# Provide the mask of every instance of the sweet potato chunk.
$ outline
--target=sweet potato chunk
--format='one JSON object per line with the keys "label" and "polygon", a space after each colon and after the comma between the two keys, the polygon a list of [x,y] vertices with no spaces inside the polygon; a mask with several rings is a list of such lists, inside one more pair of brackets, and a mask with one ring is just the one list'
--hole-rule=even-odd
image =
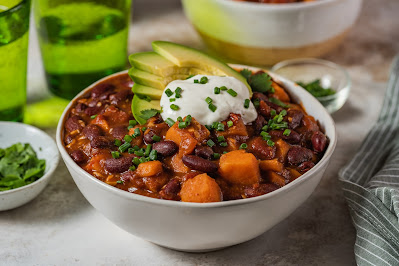
{"label": "sweet potato chunk", "polygon": [[184,202],[196,202],[200,203],[211,202],[217,202],[222,201],[222,194],[221,190],[219,186],[214,179],[205,174],[206,173],[195,176],[194,178],[189,179],[183,183],[180,193],[181,200]]}
{"label": "sweet potato chunk", "polygon": [[190,171],[190,169],[183,163],[182,158],[183,155],[179,153],[177,154],[175,154],[171,159],[170,164],[172,167],[174,172],[179,173],[186,173]]}
{"label": "sweet potato chunk", "polygon": [[221,177],[229,182],[234,184],[249,185],[259,183],[260,178],[260,174],[259,165],[257,160],[253,154],[244,152],[243,150],[235,150],[237,151],[232,151],[221,156],[220,160],[219,171]]}
{"label": "sweet potato chunk", "polygon": [[275,142],[276,150],[276,156],[280,162],[285,162],[287,155],[288,152],[291,146],[286,142],[281,139],[280,139]]}
{"label": "sweet potato chunk", "polygon": [[162,164],[160,161],[150,161],[148,162],[142,163],[138,165],[137,170],[136,170],[138,175],[142,177],[147,177],[154,176],[159,174],[163,171]]}
{"label": "sweet potato chunk", "polygon": [[283,170],[284,166],[283,164],[276,159],[271,159],[273,160],[263,160],[259,162],[260,169],[264,171],[269,171],[280,172]]}
{"label": "sweet potato chunk", "polygon": [[288,94],[286,92],[281,86],[274,82],[273,81],[272,87],[273,87],[275,91],[271,96],[272,97],[279,99],[281,101],[286,102],[290,102],[290,98]]}
{"label": "sweet potato chunk", "polygon": [[183,155],[192,153],[196,146],[198,142],[191,134],[187,129],[179,129],[178,127],[178,123],[175,123],[167,132],[165,138],[166,140],[170,140],[176,143],[179,147],[179,152]]}
{"label": "sweet potato chunk", "polygon": [[288,169],[290,173],[290,182],[291,182],[301,176],[302,174],[297,171],[298,170],[292,169]]}
{"label": "sweet potato chunk", "polygon": [[280,187],[282,187],[286,184],[286,180],[280,175],[274,172],[269,172],[268,174],[268,178],[270,182]]}

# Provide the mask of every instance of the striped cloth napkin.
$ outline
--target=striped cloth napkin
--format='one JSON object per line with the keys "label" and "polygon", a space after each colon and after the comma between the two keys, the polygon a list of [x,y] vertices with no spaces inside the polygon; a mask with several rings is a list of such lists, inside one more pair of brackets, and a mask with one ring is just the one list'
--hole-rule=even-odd
{"label": "striped cloth napkin", "polygon": [[393,61],[390,77],[383,106],[378,120],[366,137],[359,150],[350,163],[341,170],[339,174],[345,198],[346,198],[357,234],[354,249],[357,265],[399,265],[399,138],[399,54]]}

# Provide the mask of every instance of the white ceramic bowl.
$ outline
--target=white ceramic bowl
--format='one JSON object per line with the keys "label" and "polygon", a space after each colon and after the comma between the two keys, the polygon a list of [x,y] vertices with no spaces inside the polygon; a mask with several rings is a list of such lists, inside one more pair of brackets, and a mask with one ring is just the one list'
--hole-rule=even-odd
{"label": "white ceramic bowl", "polygon": [[[70,103],[64,112],[58,124],[56,140],[62,157],[77,186],[88,201],[106,217],[119,227],[134,235],[165,247],[185,251],[196,252],[214,250],[241,243],[257,237],[287,217],[310,196],[321,179],[336,145],[336,132],[334,122],[323,106],[305,90],[286,79],[274,75],[272,76],[282,81],[295,101],[301,102],[308,112],[316,118],[330,140],[330,143],[323,158],[309,171],[299,178],[285,186],[268,194],[253,198],[215,203],[192,203],[171,201],[151,198],[127,192],[111,186],[97,179],[86,172],[75,163],[68,154],[63,144],[63,129],[67,114],[73,102]],[[75,99],[80,97],[98,83],[98,81],[80,93]],[[109,76],[126,75],[126,71]]]}
{"label": "white ceramic bowl", "polygon": [[313,2],[306,2],[286,4],[268,4],[227,0],[182,0],[184,12],[210,49],[218,54],[236,62],[255,65],[271,65],[282,60],[301,57],[318,57],[337,47],[342,41],[355,22],[361,10],[362,0],[317,0]]}
{"label": "white ceramic bowl", "polygon": [[44,175],[36,181],[28,185],[18,188],[6,191],[0,192],[0,211],[9,210],[23,205],[32,200],[41,193],[48,183],[58,164],[59,160],[59,155],[56,144],[52,138],[44,132],[32,126],[20,123],[10,122],[0,122],[0,147],[5,148],[10,146],[18,142],[25,143],[29,143],[36,152],[39,159],[46,159],[46,167]]}

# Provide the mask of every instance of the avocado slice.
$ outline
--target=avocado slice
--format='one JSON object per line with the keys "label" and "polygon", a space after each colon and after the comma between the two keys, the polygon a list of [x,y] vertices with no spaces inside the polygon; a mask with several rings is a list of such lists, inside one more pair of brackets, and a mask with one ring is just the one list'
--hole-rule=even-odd
{"label": "avocado slice", "polygon": [[132,88],[132,91],[134,94],[143,95],[149,96],[152,99],[161,99],[161,98],[163,91],[163,90],[158,89],[151,87],[146,86],[136,83],[135,83]]}
{"label": "avocado slice", "polygon": [[141,117],[142,114],[141,111],[149,109],[153,109],[160,110],[160,101],[158,100],[154,100],[148,101],[144,99],[141,99],[138,95],[134,95],[132,102],[132,113],[134,117],[139,124],[145,124],[146,120]]}
{"label": "avocado slice", "polygon": [[251,88],[244,77],[239,73],[233,69],[223,62],[217,59],[195,49],[178,44],[164,41],[153,41],[152,44],[153,50],[157,53],[180,67],[195,68],[203,70],[213,75],[222,76],[231,76],[236,78],[245,84],[248,88],[251,96],[252,92]]}
{"label": "avocado slice", "polygon": [[154,52],[142,52],[140,53],[133,54],[129,56],[129,60],[132,66],[137,69],[162,77],[176,76],[177,74],[188,75],[186,76],[202,74],[205,75],[211,74],[201,69],[196,68],[184,67],[180,67],[176,65],[162,56]]}

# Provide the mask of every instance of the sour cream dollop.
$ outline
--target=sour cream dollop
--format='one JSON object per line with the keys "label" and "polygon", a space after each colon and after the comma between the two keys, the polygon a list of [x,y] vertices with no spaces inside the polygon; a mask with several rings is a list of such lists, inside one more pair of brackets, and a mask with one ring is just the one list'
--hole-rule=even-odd
{"label": "sour cream dollop", "polygon": [[[175,122],[178,117],[183,117],[190,115],[203,125],[210,125],[214,122],[219,122],[227,119],[230,113],[240,114],[245,124],[249,124],[255,120],[257,116],[256,109],[250,100],[248,108],[244,107],[245,100],[250,99],[250,95],[246,85],[234,77],[207,76],[201,75],[197,75],[186,80],[176,80],[169,83],[165,89],[160,100],[160,104],[163,110],[161,114],[163,119],[172,118]],[[219,94],[215,94],[214,87],[221,87],[224,86],[235,91],[238,94],[234,97],[226,91],[221,90]],[[212,104],[217,108],[214,113],[209,107],[209,103],[205,102],[208,97],[212,100]],[[195,83],[194,80],[200,81],[203,76],[209,80],[205,84]],[[179,86],[181,89],[181,97],[176,99],[175,91]],[[170,97],[166,93],[168,89],[174,93]],[[173,110],[173,105],[177,106],[179,110]]]}

